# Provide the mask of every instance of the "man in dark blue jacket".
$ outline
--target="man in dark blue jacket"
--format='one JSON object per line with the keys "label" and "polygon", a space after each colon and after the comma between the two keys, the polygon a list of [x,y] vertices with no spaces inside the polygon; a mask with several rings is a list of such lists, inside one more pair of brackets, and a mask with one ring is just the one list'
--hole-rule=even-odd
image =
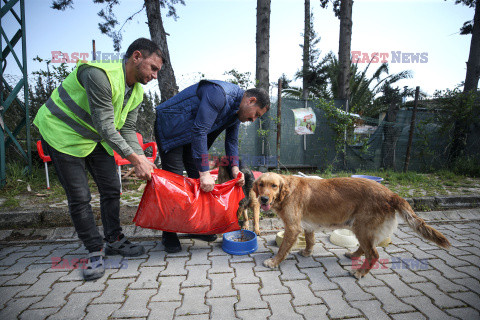
{"label": "man in dark blue jacket", "polygon": [[[238,135],[240,122],[254,121],[269,110],[270,104],[268,93],[264,90],[255,88],[244,91],[234,84],[216,80],[209,81],[203,80],[197,84],[192,85],[158,106],[156,112],[155,134],[161,159],[162,169],[168,171],[182,175],[184,167],[189,178],[200,178],[200,187],[205,192],[212,191],[215,183],[209,172],[208,150],[220,133],[226,131],[225,152],[231,162],[233,175],[237,176],[240,172],[238,165]],[[167,252],[173,253],[181,251],[181,246],[176,233],[163,232],[162,241]],[[209,242],[216,239],[216,235],[203,235],[198,237]],[[241,187],[245,183],[243,175],[238,183]]]}

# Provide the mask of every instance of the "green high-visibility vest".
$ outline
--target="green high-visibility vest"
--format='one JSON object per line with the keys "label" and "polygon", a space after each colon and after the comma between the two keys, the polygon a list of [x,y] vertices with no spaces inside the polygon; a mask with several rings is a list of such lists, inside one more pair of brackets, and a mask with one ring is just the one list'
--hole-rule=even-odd
{"label": "green high-visibility vest", "polygon": [[71,72],[58,88],[54,90],[51,96],[45,104],[41,106],[33,122],[39,129],[42,136],[49,145],[61,152],[77,157],[85,157],[91,153],[99,142],[101,143],[109,154],[113,156],[113,151],[94,128],[86,91],[77,78],[77,72],[81,64],[87,64],[104,70],[111,84],[112,102],[114,109],[114,122],[116,130],[120,130],[123,126],[129,112],[135,109],[143,99],[143,89],[140,83],[135,83],[129,99],[124,107],[125,85],[125,76],[123,71],[122,62],[116,63],[84,62],[79,61],[75,70]]}

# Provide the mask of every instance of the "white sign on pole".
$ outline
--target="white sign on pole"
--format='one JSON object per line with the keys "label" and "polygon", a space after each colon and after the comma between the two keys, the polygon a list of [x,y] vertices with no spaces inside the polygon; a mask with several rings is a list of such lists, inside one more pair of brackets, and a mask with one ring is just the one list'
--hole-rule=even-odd
{"label": "white sign on pole", "polygon": [[293,111],[295,120],[295,133],[299,135],[313,134],[315,130],[316,126],[316,117],[314,112],[312,108],[300,108],[296,109],[290,109]]}

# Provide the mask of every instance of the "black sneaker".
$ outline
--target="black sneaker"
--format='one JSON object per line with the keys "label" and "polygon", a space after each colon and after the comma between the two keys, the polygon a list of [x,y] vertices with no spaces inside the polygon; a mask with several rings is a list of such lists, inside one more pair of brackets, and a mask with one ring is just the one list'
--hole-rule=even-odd
{"label": "black sneaker", "polygon": [[108,255],[120,255],[128,257],[134,257],[142,255],[146,252],[142,245],[135,244],[130,242],[122,233],[118,238],[118,240],[113,242],[107,242],[106,244],[105,253]]}
{"label": "black sneaker", "polygon": [[188,237],[191,238],[202,240],[208,242],[212,242],[216,240],[218,238],[216,234],[211,235],[201,234],[188,234]]}
{"label": "black sneaker", "polygon": [[99,251],[92,252],[88,254],[88,261],[84,270],[83,268],[83,276],[86,281],[94,280],[102,277],[105,273],[105,267],[104,256],[105,254],[103,250]]}
{"label": "black sneaker", "polygon": [[176,253],[181,251],[182,250],[180,242],[176,233],[163,231],[161,243],[163,244],[167,253]]}

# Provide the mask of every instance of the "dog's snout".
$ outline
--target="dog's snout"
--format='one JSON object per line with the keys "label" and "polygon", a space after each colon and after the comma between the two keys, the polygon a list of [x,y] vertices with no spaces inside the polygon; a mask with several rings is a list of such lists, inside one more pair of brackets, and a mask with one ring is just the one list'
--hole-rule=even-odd
{"label": "dog's snout", "polygon": [[268,203],[269,199],[267,196],[261,196],[260,199],[261,203],[264,204]]}

